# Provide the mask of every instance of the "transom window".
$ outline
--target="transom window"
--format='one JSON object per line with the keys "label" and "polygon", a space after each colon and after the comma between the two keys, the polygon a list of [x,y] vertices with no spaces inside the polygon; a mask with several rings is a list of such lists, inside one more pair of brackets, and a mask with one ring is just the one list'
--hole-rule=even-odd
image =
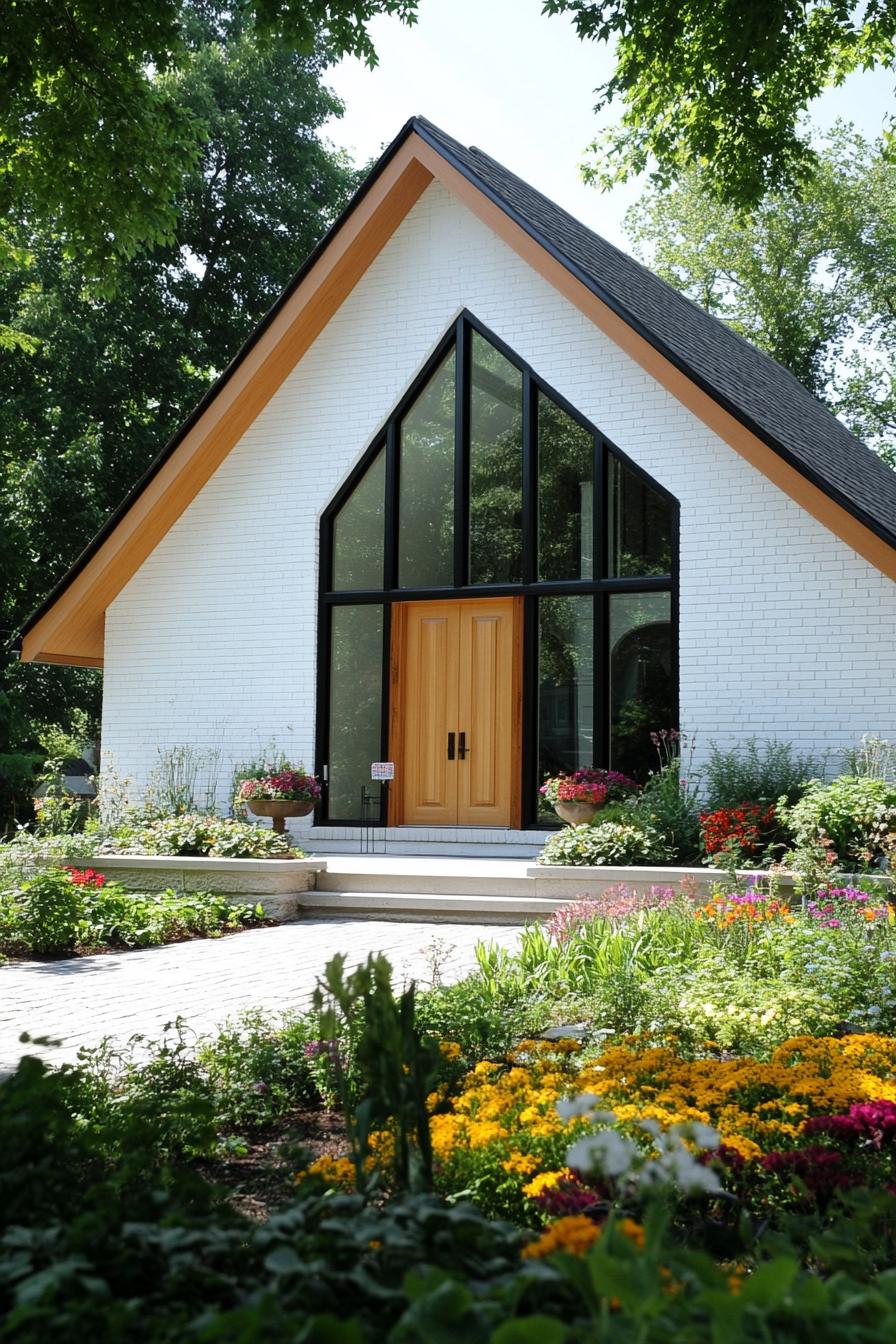
{"label": "transom window", "polygon": [[546,775],[587,765],[606,765],[643,779],[654,761],[649,733],[677,722],[676,571],[678,504],[469,313],[463,313],[323,516],[322,531],[318,767],[326,770],[328,820],[386,824],[379,786],[370,781],[370,761],[388,758],[390,617],[395,601],[518,594],[524,596],[522,823],[539,826],[556,819],[542,807],[538,788]]}

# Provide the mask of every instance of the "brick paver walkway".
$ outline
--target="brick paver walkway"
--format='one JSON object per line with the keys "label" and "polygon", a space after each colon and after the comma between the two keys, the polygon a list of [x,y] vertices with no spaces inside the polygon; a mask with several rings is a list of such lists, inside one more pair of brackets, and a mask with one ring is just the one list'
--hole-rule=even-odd
{"label": "brick paver walkway", "polygon": [[[137,1033],[158,1038],[167,1023],[180,1016],[197,1032],[206,1032],[245,1009],[258,1008],[273,1014],[304,1007],[327,960],[337,952],[346,952],[350,968],[373,951],[384,951],[392,963],[396,982],[414,977],[421,985],[430,983],[434,940],[444,982],[457,979],[473,966],[476,942],[493,940],[512,947],[520,931],[517,927],[460,924],[358,920],[342,918],[308,918],[295,923],[158,948],[49,962],[11,963],[0,967],[0,1074],[12,1070],[23,1052],[40,1053],[55,1063],[73,1059],[79,1047],[96,1045],[107,1036],[121,1042]],[[62,1045],[38,1049],[18,1042],[22,1031],[33,1037],[47,1036]]]}

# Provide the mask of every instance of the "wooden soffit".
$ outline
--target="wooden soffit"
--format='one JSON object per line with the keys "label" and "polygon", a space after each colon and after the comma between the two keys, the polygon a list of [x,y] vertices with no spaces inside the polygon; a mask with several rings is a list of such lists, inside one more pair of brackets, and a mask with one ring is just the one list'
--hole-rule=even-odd
{"label": "wooden soffit", "polygon": [[788,463],[641,336],[495,202],[416,132],[410,131],[267,326],[237,362],[197,419],[91,556],[22,636],[21,659],[102,667],[105,611],[219,466],[314,341],[430,183],[437,180],[664,387],[748,462],[881,572],[896,581],[896,551]]}

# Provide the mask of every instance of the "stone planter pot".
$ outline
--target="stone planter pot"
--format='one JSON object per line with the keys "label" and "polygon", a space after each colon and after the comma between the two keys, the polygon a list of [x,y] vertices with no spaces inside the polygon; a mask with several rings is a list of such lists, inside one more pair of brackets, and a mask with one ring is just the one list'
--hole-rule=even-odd
{"label": "stone planter pot", "polygon": [[315,804],[311,801],[251,799],[245,799],[246,806],[253,815],[272,818],[273,830],[278,834],[285,834],[285,818],[308,816],[313,810]]}
{"label": "stone planter pot", "polygon": [[577,801],[558,801],[553,804],[555,812],[565,821],[572,826],[583,824],[590,824],[597,815],[601,808],[595,804]]}

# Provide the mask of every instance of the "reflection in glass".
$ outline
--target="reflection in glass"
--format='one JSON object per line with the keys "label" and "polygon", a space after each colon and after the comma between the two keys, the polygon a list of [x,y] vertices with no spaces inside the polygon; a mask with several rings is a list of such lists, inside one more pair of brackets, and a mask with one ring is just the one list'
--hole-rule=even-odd
{"label": "reflection in glass", "polygon": [[[542,598],[539,603],[538,671],[538,785],[548,776],[594,764],[594,598],[588,595]],[[539,794],[539,818],[557,821],[553,810]]]}
{"label": "reflection in glass", "polygon": [[328,816],[330,820],[361,820],[362,789],[379,791],[380,785],[370,781],[370,763],[380,759],[381,705],[383,666],[383,609],[380,605],[334,606],[332,615],[330,691]]}
{"label": "reflection in glass", "polygon": [[545,580],[573,580],[593,577],[593,483],[594,443],[592,433],[583,427],[543,393],[538,392],[538,461],[539,483],[538,542],[538,576]]}
{"label": "reflection in glass", "polygon": [[453,581],[455,424],[455,357],[453,349],[435,372],[401,423],[399,431],[399,504],[398,581],[400,587],[433,587],[450,585]]}
{"label": "reflection in glass", "polygon": [[609,506],[607,519],[609,542],[609,573],[611,577],[669,575],[672,567],[672,507],[664,496],[611,452],[609,458]]}
{"label": "reflection in glass", "polygon": [[333,589],[339,591],[354,589],[378,589],[383,586],[384,538],[385,452],[380,451],[336,516],[333,529]]}
{"label": "reflection in glass", "polygon": [[656,762],[655,750],[650,741],[650,733],[677,726],[677,717],[672,672],[671,594],[667,593],[611,594],[609,624],[610,656],[610,766],[642,782]]}
{"label": "reflection in glass", "polygon": [[469,550],[471,583],[522,582],[522,373],[476,332],[472,333],[471,355],[470,456],[470,527]]}

